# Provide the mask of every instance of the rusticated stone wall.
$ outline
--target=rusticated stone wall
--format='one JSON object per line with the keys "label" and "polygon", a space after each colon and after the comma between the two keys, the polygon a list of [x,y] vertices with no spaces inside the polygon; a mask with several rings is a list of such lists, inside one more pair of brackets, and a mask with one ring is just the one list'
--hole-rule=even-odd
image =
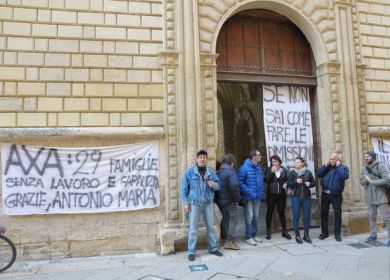
{"label": "rusticated stone wall", "polygon": [[[35,145],[84,147],[112,145],[146,141],[152,138],[160,140],[160,162],[162,170],[166,171],[165,162],[164,121],[163,72],[159,56],[162,50],[163,40],[163,0],[120,1],[95,0],[0,0],[0,137],[2,141]],[[159,251],[159,227],[164,220],[165,194],[165,173],[161,173],[161,206],[157,209],[100,214],[64,215],[42,215],[11,217],[0,216],[0,221],[8,227],[7,233],[17,246],[18,259],[44,259],[139,252]],[[159,131],[156,135],[147,131]]]}

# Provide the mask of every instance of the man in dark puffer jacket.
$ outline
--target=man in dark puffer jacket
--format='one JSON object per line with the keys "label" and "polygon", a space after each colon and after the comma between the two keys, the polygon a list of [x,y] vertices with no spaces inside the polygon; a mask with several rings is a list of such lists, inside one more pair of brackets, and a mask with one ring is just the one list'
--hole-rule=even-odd
{"label": "man in dark puffer jacket", "polygon": [[349,177],[349,171],[348,167],[341,163],[340,156],[336,153],[332,153],[329,161],[328,161],[319,168],[317,172],[318,177],[321,178],[322,193],[321,196],[321,230],[322,232],[318,239],[323,240],[329,236],[328,229],[328,222],[329,210],[331,203],[335,214],[334,232],[336,241],[341,241],[342,210],[342,203],[343,199],[342,194],[344,190],[345,182]]}
{"label": "man in dark puffer jacket", "polygon": [[235,157],[231,154],[227,154],[222,157],[222,164],[218,173],[221,189],[217,193],[217,204],[221,211],[223,217],[221,221],[221,238],[224,242],[224,248],[226,249],[239,250],[240,248],[235,242],[235,231],[237,223],[238,217],[238,203],[240,200],[240,196],[239,183],[234,169]]}
{"label": "man in dark puffer jacket", "polygon": [[260,205],[260,201],[264,199],[264,188],[263,175],[261,165],[261,152],[257,149],[253,149],[249,154],[249,158],[245,160],[244,164],[240,168],[238,176],[238,179],[240,183],[240,190],[241,196],[244,202],[244,210],[246,226],[245,235],[246,243],[252,246],[255,246],[263,241],[257,235],[257,223]]}

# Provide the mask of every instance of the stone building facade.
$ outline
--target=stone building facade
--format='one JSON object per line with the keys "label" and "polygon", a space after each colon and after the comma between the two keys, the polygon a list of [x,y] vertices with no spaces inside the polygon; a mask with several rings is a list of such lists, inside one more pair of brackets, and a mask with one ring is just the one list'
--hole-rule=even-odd
{"label": "stone building facade", "polygon": [[42,259],[119,253],[160,251],[164,254],[174,251],[185,239],[188,225],[181,208],[179,196],[180,176],[186,167],[193,162],[196,151],[201,148],[207,149],[212,163],[217,159],[219,140],[218,124],[221,107],[217,99],[218,77],[217,39],[224,23],[235,14],[250,10],[268,10],[286,17],[302,32],[310,45],[314,60],[316,111],[316,138],[318,142],[318,162],[322,162],[335,150],[341,153],[352,174],[345,191],[343,227],[346,233],[361,231],[368,222],[361,189],[358,182],[362,153],[370,147],[370,137],[390,138],[390,6],[386,1],[354,0],[339,1],[327,0],[310,1],[274,0],[143,0],[136,1],[114,0],[0,0],[0,140],[13,143],[53,146],[103,146],[146,141],[152,139],[159,140],[161,172],[161,204],[158,208],[140,211],[100,214],[1,217],[1,222],[8,225],[10,238],[16,242],[21,257],[27,259]]}

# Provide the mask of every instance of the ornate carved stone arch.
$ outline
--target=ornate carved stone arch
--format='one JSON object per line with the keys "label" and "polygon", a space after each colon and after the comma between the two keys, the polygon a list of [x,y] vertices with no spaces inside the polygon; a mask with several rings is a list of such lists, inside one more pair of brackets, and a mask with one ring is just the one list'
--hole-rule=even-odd
{"label": "ornate carved stone arch", "polygon": [[[345,194],[347,204],[359,204],[362,210],[362,193],[354,187],[359,184],[360,156],[367,140],[364,105],[364,66],[354,63],[361,60],[360,51],[356,29],[356,8],[355,1],[348,2],[316,1],[303,0],[299,1],[245,0],[202,1],[198,0],[199,26],[199,47],[201,54],[201,69],[208,69],[207,79],[202,71],[203,78],[208,80],[211,85],[209,89],[216,88],[216,45],[219,31],[226,20],[234,14],[247,9],[268,9],[286,16],[302,31],[312,48],[316,63],[317,81],[316,95],[319,114],[317,124],[320,142],[320,156],[323,160],[328,157],[333,150],[343,154],[344,161],[350,166],[351,176]],[[207,95],[213,94],[205,88]]]}
{"label": "ornate carved stone arch", "polygon": [[[180,174],[187,167],[197,148],[208,148],[211,161],[215,160],[218,135],[217,122],[218,103],[217,105],[216,42],[219,31],[225,21],[232,15],[246,9],[268,9],[286,16],[299,27],[311,45],[316,63],[318,85],[316,91],[320,114],[318,127],[322,158],[326,158],[335,150],[342,153],[346,163],[350,165],[351,174],[346,193],[345,205],[356,211],[361,205],[361,193],[356,187],[359,181],[360,157],[363,145],[366,146],[367,140],[364,105],[364,65],[355,63],[361,61],[356,5],[356,0],[339,1],[319,0],[193,0],[165,0],[164,5],[164,28],[163,36],[164,48],[161,54],[165,99],[165,123],[167,155],[166,168],[167,187],[164,191],[165,223],[160,232],[162,253],[173,252],[175,241],[186,237],[186,223],[180,207]],[[348,224],[348,219],[343,220]]]}
{"label": "ornate carved stone arch", "polygon": [[249,9],[267,9],[281,14],[289,18],[305,35],[312,47],[317,65],[330,61],[337,61],[336,38],[336,32],[334,24],[334,14],[331,1],[311,1],[307,0],[297,1],[282,1],[258,0],[230,1],[229,0],[215,1],[198,0],[199,6],[199,28],[200,48],[201,52],[205,52],[214,53],[216,49],[216,41],[220,30],[225,21],[233,15],[241,11]]}

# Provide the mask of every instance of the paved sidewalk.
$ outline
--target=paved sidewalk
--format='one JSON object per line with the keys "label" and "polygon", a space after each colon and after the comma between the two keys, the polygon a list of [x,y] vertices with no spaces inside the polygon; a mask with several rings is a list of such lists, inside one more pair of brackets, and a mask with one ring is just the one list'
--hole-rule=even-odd
{"label": "paved sidewalk", "polygon": [[[247,245],[242,240],[239,244],[243,250],[237,251],[224,250],[225,254],[223,258],[208,254],[206,250],[200,250],[194,262],[188,262],[186,253],[182,252],[167,256],[160,256],[154,253],[129,255],[64,259],[44,261],[16,262],[12,268],[4,273],[0,274],[0,279],[9,280],[20,280],[24,279],[39,280],[57,279],[89,280],[162,279],[192,279],[199,280],[204,279],[221,280],[240,279],[244,280],[255,279],[346,279],[361,280],[359,279],[390,280],[390,248],[383,246],[387,239],[386,233],[381,233],[377,244],[366,245],[364,241],[368,234],[343,237],[342,243],[334,241],[334,235],[322,241],[317,238],[319,229],[311,231],[312,245],[306,243],[299,245],[292,239],[291,241],[281,238],[280,233],[273,233],[271,242],[267,241],[255,247]],[[189,265],[205,264],[209,270],[191,272]],[[366,247],[359,249],[348,244],[358,244],[357,247]]]}

